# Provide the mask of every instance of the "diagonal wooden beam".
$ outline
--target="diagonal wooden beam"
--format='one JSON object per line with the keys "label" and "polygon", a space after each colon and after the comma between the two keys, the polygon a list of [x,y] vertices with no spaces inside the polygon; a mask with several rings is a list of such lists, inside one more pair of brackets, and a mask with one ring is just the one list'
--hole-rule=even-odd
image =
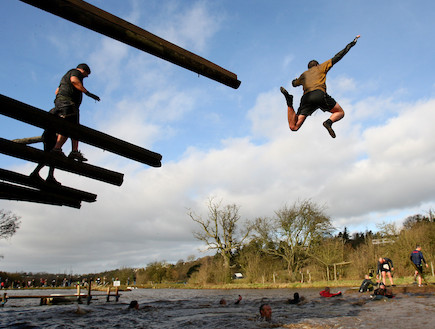
{"label": "diagonal wooden beam", "polygon": [[108,183],[120,186],[123,181],[123,174],[99,167],[69,159],[63,156],[54,155],[49,152],[45,152],[38,149],[4,139],[0,137],[0,153],[38,163],[43,163],[48,166],[52,166],[69,172],[81,175]]}
{"label": "diagonal wooden beam", "polygon": [[241,82],[237,79],[237,75],[195,54],[165,40],[145,30],[105,11],[84,1],[78,0],[20,0],[26,3],[68,20],[146,52],[214,80],[236,89],[239,87]]}
{"label": "diagonal wooden beam", "polygon": [[28,187],[35,188],[48,192],[53,193],[67,197],[87,202],[96,202],[97,195],[95,194],[60,185],[59,186],[45,182],[38,182],[28,176],[18,173],[4,169],[0,169],[0,180],[2,180],[17,184],[23,185]]}
{"label": "diagonal wooden beam", "polygon": [[52,130],[94,146],[131,159],[155,167],[160,167],[162,157],[160,154],[153,152],[141,147],[79,124],[74,124],[60,118],[40,109],[0,94],[0,114],[19,120],[44,129],[48,129]]}

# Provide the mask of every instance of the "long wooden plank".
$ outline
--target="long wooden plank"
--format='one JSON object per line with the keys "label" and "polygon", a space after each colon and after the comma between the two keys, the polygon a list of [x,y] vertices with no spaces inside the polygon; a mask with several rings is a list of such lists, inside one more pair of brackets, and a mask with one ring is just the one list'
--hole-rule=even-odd
{"label": "long wooden plank", "polygon": [[81,175],[108,183],[120,186],[123,181],[123,174],[99,167],[69,159],[66,157],[54,155],[49,152],[45,152],[35,148],[0,138],[0,153],[6,154],[11,156],[38,163],[42,163],[73,173]]}
{"label": "long wooden plank", "polygon": [[85,27],[134,47],[214,80],[236,89],[239,87],[241,82],[237,79],[237,75],[197,55],[161,38],[141,28],[107,12],[84,1],[78,0],[20,0],[24,2]]}
{"label": "long wooden plank", "polygon": [[160,167],[162,156],[159,154],[148,150],[141,147],[79,124],[74,124],[60,118],[40,109],[0,94],[0,114],[19,120],[44,129],[51,129],[64,135],[72,137],[83,142],[94,146],[131,159],[155,167]]}
{"label": "long wooden plank", "polygon": [[0,179],[6,181],[14,183],[23,185],[29,187],[40,189],[49,192],[54,193],[75,199],[87,202],[95,202],[98,195],[88,192],[79,190],[69,187],[61,185],[59,186],[51,184],[44,182],[37,182],[28,176],[18,173],[4,169],[0,169]]}
{"label": "long wooden plank", "polygon": [[37,190],[2,182],[0,182],[0,199],[12,200],[19,201],[25,201],[46,204],[62,206],[67,206],[79,209],[81,206],[81,200],[74,199],[53,193]]}

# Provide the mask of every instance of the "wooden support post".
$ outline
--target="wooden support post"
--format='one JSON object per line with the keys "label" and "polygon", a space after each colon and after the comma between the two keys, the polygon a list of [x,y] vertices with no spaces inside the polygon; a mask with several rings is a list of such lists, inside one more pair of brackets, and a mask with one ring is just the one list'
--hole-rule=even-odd
{"label": "wooden support post", "polygon": [[91,295],[91,291],[92,279],[90,279],[88,285],[87,303],[87,305],[89,305],[91,301],[92,297]]}
{"label": "wooden support post", "polygon": [[107,295],[106,302],[109,302],[110,300],[110,288],[111,290],[110,285],[107,289]]}
{"label": "wooden support post", "polygon": [[7,293],[3,293],[1,305],[3,308],[4,305],[7,301]]}
{"label": "wooden support post", "polygon": [[237,79],[237,75],[199,56],[184,49],[138,27],[122,19],[81,0],[20,0],[22,1],[70,21],[107,36],[163,59],[219,82],[236,89],[239,87],[241,82]]}
{"label": "wooden support post", "polygon": [[122,156],[154,167],[160,167],[162,156],[159,154],[122,140],[79,124],[74,124],[40,109],[0,94],[0,114],[13,118],[44,129],[49,129],[96,147],[103,149]]}
{"label": "wooden support post", "polygon": [[336,264],[334,264],[334,280],[337,281],[337,275]]}
{"label": "wooden support post", "polygon": [[108,183],[120,186],[123,181],[123,174],[77,161],[69,159],[66,157],[56,155],[28,146],[12,142],[2,138],[0,138],[0,153],[6,154],[11,156],[38,163],[43,163],[49,166],[52,166],[63,170],[95,179]]}
{"label": "wooden support post", "polygon": [[116,287],[115,297],[115,301],[118,302],[119,300],[119,287]]}
{"label": "wooden support post", "polygon": [[80,284],[77,284],[77,302],[80,303],[81,303],[80,287]]}

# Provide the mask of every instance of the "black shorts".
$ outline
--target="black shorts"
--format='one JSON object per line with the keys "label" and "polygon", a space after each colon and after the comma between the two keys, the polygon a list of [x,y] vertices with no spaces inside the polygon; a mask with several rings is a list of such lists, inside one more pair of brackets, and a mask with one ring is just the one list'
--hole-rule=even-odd
{"label": "black shorts", "polygon": [[68,100],[60,99],[56,98],[55,103],[55,108],[53,114],[54,114],[63,118],[69,122],[74,123],[79,123],[79,108],[76,106],[74,102]]}
{"label": "black shorts", "polygon": [[420,263],[420,265],[415,265],[416,268],[419,273],[422,274],[423,272],[423,267]]}
{"label": "black shorts", "polygon": [[319,108],[323,111],[330,111],[335,106],[337,102],[329,95],[321,90],[315,90],[302,95],[300,106],[297,112],[297,115],[309,116],[313,113]]}

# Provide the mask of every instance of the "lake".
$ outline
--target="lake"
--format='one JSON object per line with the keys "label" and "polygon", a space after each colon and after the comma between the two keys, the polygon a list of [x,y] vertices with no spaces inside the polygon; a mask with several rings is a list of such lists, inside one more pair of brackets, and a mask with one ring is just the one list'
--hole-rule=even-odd
{"label": "lake", "polygon": [[[373,328],[409,328],[415,326],[422,328],[430,328],[435,322],[435,299],[433,293],[400,293],[394,298],[387,301],[371,301],[368,293],[347,293],[343,288],[344,296],[331,298],[320,298],[318,289],[262,289],[214,290],[174,289],[137,289],[123,292],[118,303],[114,302],[114,296],[107,304],[105,296],[94,297],[90,305],[76,303],[65,305],[39,306],[39,299],[10,299],[0,310],[0,328],[190,328]],[[73,294],[75,290],[58,290],[2,290],[12,296],[23,295]],[[271,323],[258,320],[259,306],[263,303],[271,304],[273,313]],[[292,305],[287,303],[287,298],[292,298],[295,291],[307,299],[303,305]],[[128,310],[128,304],[133,300],[137,300],[140,306],[139,310]],[[240,294],[243,300],[238,305],[234,304]],[[225,306],[218,303],[222,298],[228,302]],[[104,292],[94,292],[94,294],[104,294]],[[339,289],[331,289],[333,293]]]}

